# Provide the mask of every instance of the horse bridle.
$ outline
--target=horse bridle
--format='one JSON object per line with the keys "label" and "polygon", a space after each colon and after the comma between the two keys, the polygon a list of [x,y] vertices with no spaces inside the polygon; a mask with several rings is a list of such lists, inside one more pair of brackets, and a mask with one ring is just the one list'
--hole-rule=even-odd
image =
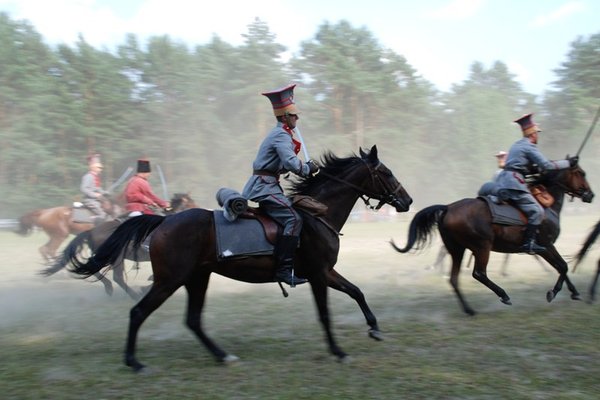
{"label": "horse bridle", "polygon": [[[319,173],[331,179],[344,184],[347,186],[352,188],[358,192],[360,197],[369,209],[378,210],[386,204],[393,205],[393,201],[400,201],[397,197],[398,192],[403,188],[399,182],[398,185],[394,190],[390,190],[385,183],[377,173],[382,164],[379,160],[375,167],[371,167],[367,161],[360,159],[367,167],[371,176],[371,180],[374,186],[378,182],[385,192],[383,195],[376,193],[370,192],[359,186],[345,180],[322,171],[322,169]],[[370,202],[372,198],[380,201],[376,206],[372,206]]]}
{"label": "horse bridle", "polygon": [[571,196],[571,200],[575,197],[579,198],[584,199],[588,196],[588,192],[593,198],[593,192],[589,191],[582,187],[575,191],[573,190],[565,184],[557,180],[556,185],[563,190],[565,194]]}

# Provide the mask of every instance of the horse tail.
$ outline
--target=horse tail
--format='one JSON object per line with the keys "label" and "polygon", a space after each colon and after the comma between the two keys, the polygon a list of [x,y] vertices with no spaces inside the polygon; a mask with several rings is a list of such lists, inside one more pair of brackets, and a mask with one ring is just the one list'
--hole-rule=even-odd
{"label": "horse tail", "polygon": [[583,259],[589,249],[595,241],[600,234],[600,220],[594,228],[590,233],[582,247],[576,255],[575,258],[575,264],[573,268],[573,272],[575,272],[577,266]]}
{"label": "horse tail", "polygon": [[[85,278],[95,274],[105,268],[113,265],[122,258],[128,248],[138,249],[147,236],[163,222],[166,217],[157,215],[142,215],[130,219],[121,224],[100,246],[93,255],[84,262],[75,258],[70,259],[71,264],[69,268],[70,271]],[[134,261],[137,261],[137,252],[134,252]]]}
{"label": "horse tail", "polygon": [[19,222],[18,229],[14,232],[20,235],[25,236],[31,234],[35,226],[35,221],[40,214],[41,210],[35,210],[20,217],[18,221]]}
{"label": "horse tail", "polygon": [[68,244],[60,255],[51,266],[41,271],[40,275],[47,277],[66,267],[69,263],[73,263],[73,260],[78,260],[85,246],[90,244],[92,234],[91,229],[80,233]]}
{"label": "horse tail", "polygon": [[413,218],[409,227],[409,233],[407,245],[403,248],[398,247],[392,239],[390,242],[393,248],[399,252],[406,253],[414,247],[416,251],[423,249],[430,241],[430,235],[433,227],[439,224],[439,223],[443,218],[448,208],[446,205],[432,205],[418,212]]}

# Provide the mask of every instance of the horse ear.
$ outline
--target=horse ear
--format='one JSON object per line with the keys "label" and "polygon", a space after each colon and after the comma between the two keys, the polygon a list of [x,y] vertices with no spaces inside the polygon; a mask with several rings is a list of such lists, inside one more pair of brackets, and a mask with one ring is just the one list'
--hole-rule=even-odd
{"label": "horse ear", "polygon": [[359,153],[362,159],[363,157],[363,159],[367,158],[368,154],[363,151],[362,147],[359,148]]}
{"label": "horse ear", "polygon": [[373,145],[369,154],[369,158],[373,161],[378,160],[378,150],[376,145]]}

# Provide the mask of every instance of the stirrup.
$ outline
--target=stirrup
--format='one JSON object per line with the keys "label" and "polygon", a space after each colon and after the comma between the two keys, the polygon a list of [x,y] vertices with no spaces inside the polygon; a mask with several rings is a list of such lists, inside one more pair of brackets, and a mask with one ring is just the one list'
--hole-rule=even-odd
{"label": "stirrup", "polygon": [[532,240],[524,244],[520,247],[520,250],[528,254],[532,255],[546,251],[546,248],[537,244],[536,242]]}
{"label": "stirrup", "polygon": [[296,277],[293,273],[293,271],[285,270],[283,271],[278,271],[276,274],[276,278],[277,282],[282,282],[287,284],[291,287],[293,288],[297,285],[303,284],[307,282],[308,282],[308,280],[303,278]]}

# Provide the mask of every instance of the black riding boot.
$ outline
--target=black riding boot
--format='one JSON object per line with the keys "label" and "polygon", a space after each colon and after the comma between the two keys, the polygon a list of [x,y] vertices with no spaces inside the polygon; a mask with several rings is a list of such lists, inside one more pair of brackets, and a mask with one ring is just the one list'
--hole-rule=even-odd
{"label": "black riding boot", "polygon": [[280,237],[275,249],[275,256],[278,264],[275,277],[277,281],[286,283],[292,287],[296,285],[306,283],[306,279],[295,277],[293,271],[293,262],[294,254],[298,244],[298,238],[293,236],[285,235]]}
{"label": "black riding boot", "polygon": [[525,229],[524,236],[524,242],[520,249],[523,252],[530,254],[534,254],[542,252],[546,250],[546,248],[537,244],[536,241],[537,230],[540,225],[527,224]]}

